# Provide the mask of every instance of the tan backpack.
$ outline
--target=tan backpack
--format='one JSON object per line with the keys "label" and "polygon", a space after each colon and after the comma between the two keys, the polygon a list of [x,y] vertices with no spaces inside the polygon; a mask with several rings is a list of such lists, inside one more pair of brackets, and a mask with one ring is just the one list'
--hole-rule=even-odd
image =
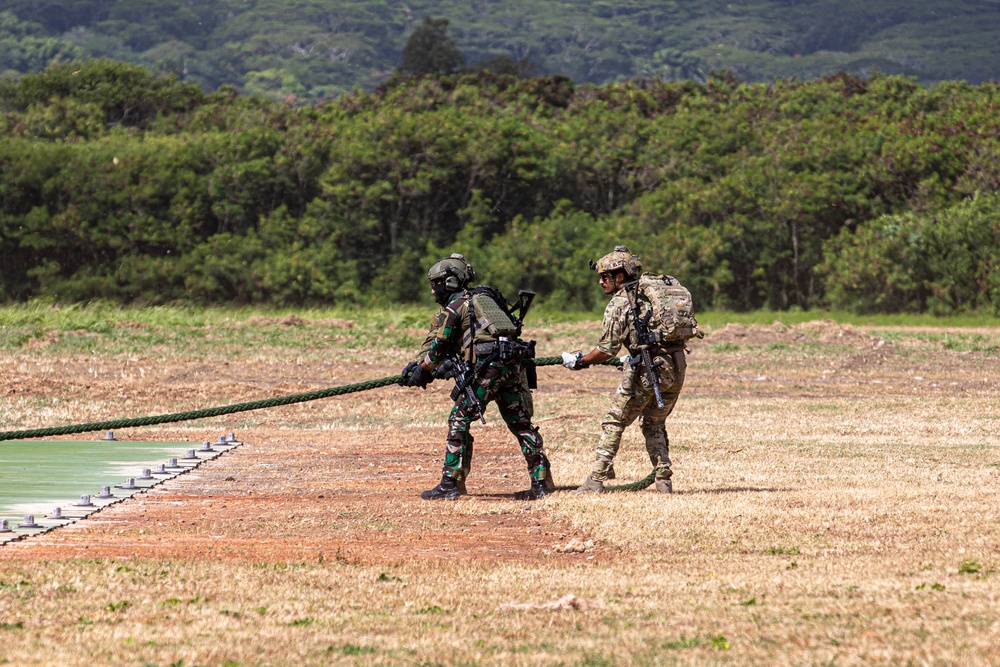
{"label": "tan backpack", "polygon": [[643,273],[638,280],[638,292],[640,300],[646,303],[652,315],[649,319],[649,328],[661,342],[686,341],[694,337],[702,338],[704,335],[698,328],[690,292],[672,276]]}

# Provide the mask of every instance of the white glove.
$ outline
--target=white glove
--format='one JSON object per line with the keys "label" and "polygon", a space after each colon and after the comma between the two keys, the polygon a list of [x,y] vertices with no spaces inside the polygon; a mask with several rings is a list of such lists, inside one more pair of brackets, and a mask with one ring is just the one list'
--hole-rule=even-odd
{"label": "white glove", "polygon": [[569,352],[562,352],[562,364],[567,368],[571,370],[579,370],[583,368],[581,361],[583,356],[582,352],[577,351],[573,353]]}
{"label": "white glove", "polygon": [[619,358],[623,368],[628,367],[626,366],[631,366],[631,354],[625,354]]}

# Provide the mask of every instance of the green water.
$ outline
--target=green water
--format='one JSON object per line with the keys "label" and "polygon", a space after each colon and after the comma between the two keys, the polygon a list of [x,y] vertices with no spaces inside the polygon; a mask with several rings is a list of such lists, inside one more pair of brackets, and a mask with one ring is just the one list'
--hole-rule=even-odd
{"label": "green water", "polygon": [[34,514],[39,518],[57,506],[64,506],[78,501],[83,494],[97,495],[102,486],[112,486],[122,483],[129,477],[139,477],[143,468],[154,468],[157,463],[166,463],[168,458],[183,458],[189,449],[198,448],[194,443],[102,441],[52,441],[28,440],[0,442],[0,518],[21,520],[25,514]]}

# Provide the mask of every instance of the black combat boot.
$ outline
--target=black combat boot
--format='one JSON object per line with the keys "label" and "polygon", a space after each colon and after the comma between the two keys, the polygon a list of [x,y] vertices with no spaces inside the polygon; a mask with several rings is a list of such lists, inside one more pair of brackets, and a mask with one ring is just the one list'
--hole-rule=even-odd
{"label": "black combat boot", "polygon": [[547,487],[547,479],[539,480],[532,479],[530,487],[528,490],[517,494],[519,499],[528,500],[536,500],[548,495],[549,495],[550,491]]}
{"label": "black combat boot", "polygon": [[443,475],[440,483],[435,487],[421,493],[421,498],[428,500],[457,500],[459,497],[467,494],[465,483],[464,481],[458,481],[446,475]]}

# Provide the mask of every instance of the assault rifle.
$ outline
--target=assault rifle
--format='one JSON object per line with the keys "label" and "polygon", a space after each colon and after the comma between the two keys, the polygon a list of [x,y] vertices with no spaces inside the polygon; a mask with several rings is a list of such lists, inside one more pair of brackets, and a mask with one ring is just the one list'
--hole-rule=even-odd
{"label": "assault rifle", "polygon": [[630,357],[629,362],[633,370],[641,362],[644,366],[645,377],[648,383],[653,389],[658,408],[664,407],[658,375],[655,369],[664,363],[662,359],[654,363],[650,349],[660,339],[649,328],[649,321],[653,313],[649,309],[643,317],[640,313],[637,293],[639,281],[632,281],[623,286],[629,301],[637,342],[640,352],[639,358]]}
{"label": "assault rifle", "polygon": [[511,309],[517,319],[519,324],[523,324],[525,318],[527,313],[530,308],[536,293],[532,291],[524,290],[519,290],[518,295],[518,299]]}
{"label": "assault rifle", "polygon": [[444,379],[454,379],[455,385],[451,393],[452,400],[457,402],[464,392],[469,407],[474,406],[480,420],[485,424],[484,409],[473,389],[474,377],[473,370],[467,362],[457,356],[453,355],[440,364],[435,370],[435,376]]}

